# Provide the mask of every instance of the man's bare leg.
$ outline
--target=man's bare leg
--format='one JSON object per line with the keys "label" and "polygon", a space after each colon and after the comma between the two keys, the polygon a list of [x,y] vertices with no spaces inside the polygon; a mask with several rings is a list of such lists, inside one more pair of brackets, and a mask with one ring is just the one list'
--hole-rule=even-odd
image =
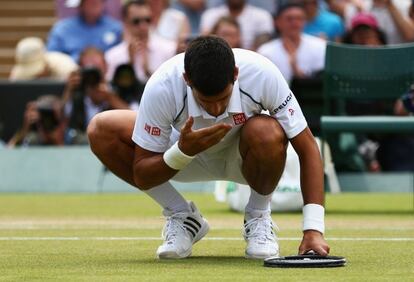
{"label": "man's bare leg", "polygon": [[[193,244],[203,238],[209,230],[208,222],[203,218],[197,208],[192,202],[188,203],[182,196],[168,181],[160,185],[144,191],[148,195],[164,208],[164,215],[167,216],[167,222],[164,228],[164,242],[157,250],[157,255],[159,258],[174,259],[188,257],[191,253]],[[131,139],[135,121],[136,113],[132,111],[121,110],[103,112],[95,116],[88,127],[88,135],[90,142],[91,149],[104,164],[116,175],[132,185],[136,186],[133,179],[133,173],[134,149],[135,145]],[[193,222],[187,223],[189,216]]]}
{"label": "man's bare leg", "polygon": [[277,121],[270,116],[260,115],[249,119],[243,127],[240,139],[240,152],[243,159],[242,172],[251,189],[251,193],[245,211],[244,237],[247,243],[245,253],[247,258],[261,259],[272,256],[278,256],[279,250],[273,228],[273,224],[270,214],[270,204],[273,192],[281,176],[285,165],[287,144],[287,139],[283,130]]}
{"label": "man's bare leg", "polygon": [[[131,138],[136,117],[136,112],[128,110],[114,110],[100,113],[93,118],[88,127],[88,133],[91,149],[104,165],[116,175],[130,184],[140,189],[135,184],[133,178],[133,172],[134,150],[135,145]],[[168,212],[176,212],[188,210],[188,203],[182,196],[168,181],[160,185],[144,191]]]}
{"label": "man's bare leg", "polygon": [[96,115],[91,121],[88,127],[87,131],[91,149],[104,165],[116,175],[133,186],[136,186],[133,179],[133,172],[132,168],[134,157],[134,147],[135,145],[131,139],[136,117],[136,112],[129,110],[113,110],[111,111],[106,111]]}
{"label": "man's bare leg", "polygon": [[273,192],[283,172],[286,158],[287,142],[287,138],[282,128],[274,118],[264,115],[260,115],[249,119],[242,129],[240,140],[240,151],[243,161],[242,172],[250,187],[260,194],[267,195]]}
{"label": "man's bare leg", "polygon": [[[134,150],[135,145],[131,138],[136,117],[136,112],[128,110],[114,110],[100,113],[93,118],[88,127],[88,133],[91,149],[106,167],[119,177],[130,184],[140,189],[135,184],[133,178],[133,172]],[[187,202],[182,196],[168,181],[160,185],[144,191],[148,195],[152,198],[166,211],[170,213],[178,212],[188,210],[189,206]]]}

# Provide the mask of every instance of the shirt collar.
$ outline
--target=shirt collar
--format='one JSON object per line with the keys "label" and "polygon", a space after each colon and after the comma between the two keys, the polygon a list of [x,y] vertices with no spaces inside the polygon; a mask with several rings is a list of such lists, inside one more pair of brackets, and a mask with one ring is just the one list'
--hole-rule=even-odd
{"label": "shirt collar", "polygon": [[[224,118],[228,116],[228,113],[238,113],[242,112],[240,93],[238,80],[236,80],[234,84],[233,89],[227,109],[224,113],[217,118],[218,119]],[[196,117],[201,116],[206,119],[216,119],[216,118],[208,114],[196,101],[193,95],[192,90],[188,85],[187,88],[188,110],[189,116]]]}

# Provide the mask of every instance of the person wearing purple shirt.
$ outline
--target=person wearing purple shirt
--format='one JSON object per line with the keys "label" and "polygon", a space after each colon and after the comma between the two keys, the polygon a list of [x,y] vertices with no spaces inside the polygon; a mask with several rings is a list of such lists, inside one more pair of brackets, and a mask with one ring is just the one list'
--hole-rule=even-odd
{"label": "person wearing purple shirt", "polygon": [[122,27],[121,23],[114,19],[104,15],[104,0],[81,0],[79,7],[79,15],[58,21],[52,28],[48,37],[47,48],[50,51],[57,51],[68,54],[76,61],[78,61],[79,55],[86,47],[95,47],[100,49],[104,52],[122,41]]}

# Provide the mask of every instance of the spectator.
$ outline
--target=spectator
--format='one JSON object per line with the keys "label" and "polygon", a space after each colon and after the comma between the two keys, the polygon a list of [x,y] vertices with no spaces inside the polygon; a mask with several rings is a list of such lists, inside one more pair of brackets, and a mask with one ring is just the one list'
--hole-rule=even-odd
{"label": "spectator", "polygon": [[180,37],[178,40],[176,50],[176,54],[183,53],[187,48],[193,37],[191,36],[187,36],[185,37]]}
{"label": "spectator", "polygon": [[412,24],[414,24],[414,0],[410,5],[408,14],[409,16],[409,18]]}
{"label": "spectator", "polygon": [[176,9],[169,8],[169,0],[152,0],[147,2],[150,6],[152,13],[152,25],[156,34],[162,37],[172,41],[177,42],[180,36],[188,36],[190,33],[190,25],[189,21],[184,13]]}
{"label": "spectator", "polygon": [[8,147],[12,148],[18,145],[64,145],[64,136],[65,124],[62,113],[60,100],[58,97],[51,95],[45,95],[40,97],[35,101],[30,102],[26,105],[26,109],[24,113],[22,128],[9,140]]}
{"label": "spectator", "polygon": [[405,94],[398,100],[397,101],[395,105],[394,110],[395,115],[400,116],[414,115],[414,85],[412,85],[410,90]]}
{"label": "spectator", "polygon": [[[381,138],[379,142],[379,147],[376,154],[382,170],[387,171],[409,171],[414,172],[414,134],[407,134],[405,135],[392,135]],[[398,116],[414,115],[414,85],[412,85],[408,92],[401,96],[394,105],[394,114]]]}
{"label": "spectator", "polygon": [[152,12],[150,7],[145,1],[139,0],[127,2],[123,8],[123,20],[126,37],[124,41],[107,51],[105,57],[108,64],[108,69],[106,76],[108,81],[112,80],[115,70],[119,65],[129,63],[133,65],[138,79],[141,83],[145,83],[154,71],[165,61],[174,55],[176,51],[176,44],[157,35],[150,32],[150,25],[152,21]]}
{"label": "spectator", "polygon": [[122,38],[122,27],[119,22],[109,17],[104,15],[104,0],[81,0],[79,6],[79,15],[58,21],[53,27],[49,35],[47,46],[49,51],[57,51],[65,53],[69,55],[76,61],[78,61],[80,52],[87,47],[93,46],[105,51],[119,43]]}
{"label": "spectator", "polygon": [[287,4],[280,7],[275,17],[275,25],[280,37],[262,45],[257,51],[268,58],[278,67],[285,79],[289,82],[295,77],[299,78],[303,78],[312,76],[323,69],[324,65],[325,57],[326,42],[320,38],[309,35],[303,33],[306,17],[303,6],[299,4]]}
{"label": "spectator", "polygon": [[204,12],[201,19],[201,25],[200,27],[201,33],[206,34],[211,33],[212,28],[219,19],[224,16],[230,16],[237,19],[241,29],[242,41],[241,47],[244,48],[254,50],[264,42],[268,41],[274,30],[273,27],[271,14],[265,10],[246,4],[246,0],[227,0],[225,5],[209,9]]}
{"label": "spectator", "polygon": [[347,26],[349,26],[353,17],[359,12],[363,11],[371,13],[377,20],[379,28],[385,32],[387,38],[388,44],[395,44],[414,41],[414,23],[410,18],[410,8],[412,1],[408,0],[365,0],[362,2],[362,8],[360,8],[360,4],[356,9],[354,1],[348,1],[342,5],[333,5],[336,3],[332,0],[331,1],[330,7],[334,9],[344,16]]}
{"label": "spectator", "polygon": [[[247,3],[253,6],[264,9],[272,14],[276,13],[278,8],[279,7],[284,4],[286,4],[293,0],[265,0],[267,1],[259,0],[247,0]],[[225,0],[207,0],[208,6],[208,8],[215,7],[224,4]]]}
{"label": "spectator", "polygon": [[358,13],[364,12],[364,0],[325,0],[326,3],[330,10],[331,11],[337,14],[343,19],[345,20],[345,24],[346,28],[350,28],[350,20],[353,16],[354,15]]}
{"label": "spectator", "polygon": [[199,34],[200,32],[200,25],[202,13],[204,12],[205,8],[206,0],[176,0],[178,1],[174,1],[174,3],[172,7],[183,12],[187,17],[189,21],[191,30],[191,36],[195,36]]}
{"label": "spectator", "polygon": [[221,17],[214,26],[212,30],[212,34],[222,38],[229,44],[231,48],[240,48],[241,46],[241,36],[240,27],[238,23],[234,18],[228,17]]}
{"label": "spectator", "polygon": [[303,0],[298,1],[304,5],[307,21],[304,30],[304,32],[311,35],[317,36],[326,40],[333,41],[339,41],[343,35],[345,30],[344,25],[341,18],[337,15],[325,9],[320,8],[318,4],[318,0]]}
{"label": "spectator", "polygon": [[85,49],[80,55],[79,62],[81,68],[79,71],[73,72],[67,82],[63,96],[63,101],[65,116],[68,122],[68,130],[66,136],[66,142],[69,144],[86,144],[87,140],[85,132],[87,125],[94,115],[100,112],[111,109],[128,109],[128,104],[110,90],[109,84],[104,79],[104,74],[107,68],[103,52],[95,47],[91,47]]}
{"label": "spectator", "polygon": [[389,44],[394,44],[407,42],[414,41],[414,24],[410,21],[409,16],[409,9],[410,1],[400,0],[397,1],[393,0],[373,0],[371,8],[369,10],[376,18],[379,24],[379,27],[385,32]]}
{"label": "spectator", "polygon": [[35,37],[27,37],[18,42],[15,52],[15,64],[12,70],[9,78],[14,81],[17,80],[30,80],[40,78],[44,78],[56,80],[66,80],[71,72],[77,69],[77,65],[68,55],[58,52],[47,52],[42,39]]}
{"label": "spectator", "polygon": [[378,24],[376,19],[373,15],[366,13],[360,13],[353,18],[351,24],[351,29],[344,35],[343,43],[349,44],[353,44],[373,46],[379,46],[387,44],[385,33],[379,29]]}
{"label": "spectator", "polygon": [[128,104],[130,109],[137,111],[138,109],[142,94],[144,90],[145,84],[140,82],[137,78],[134,70],[131,64],[120,64],[116,69],[111,84],[112,88],[117,95],[124,101]]}

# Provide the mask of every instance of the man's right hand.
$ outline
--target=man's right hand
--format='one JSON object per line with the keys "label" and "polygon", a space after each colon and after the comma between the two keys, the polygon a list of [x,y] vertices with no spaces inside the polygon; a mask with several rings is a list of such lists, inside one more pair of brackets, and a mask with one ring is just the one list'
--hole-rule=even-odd
{"label": "man's right hand", "polygon": [[192,128],[194,121],[193,117],[189,117],[184,125],[181,129],[181,133],[179,141],[178,146],[183,153],[190,156],[193,156],[207,149],[220,142],[225,135],[232,129],[232,125],[223,123],[216,124],[210,127],[203,128],[196,130],[192,130]]}

